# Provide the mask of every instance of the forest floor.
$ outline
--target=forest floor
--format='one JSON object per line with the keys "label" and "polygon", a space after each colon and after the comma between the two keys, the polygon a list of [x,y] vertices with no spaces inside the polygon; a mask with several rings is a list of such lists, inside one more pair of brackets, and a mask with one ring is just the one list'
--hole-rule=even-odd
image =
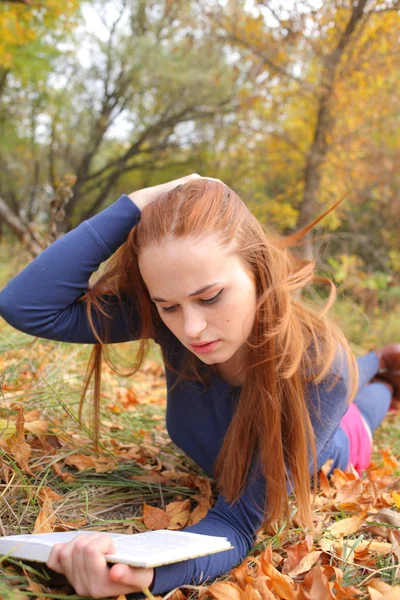
{"label": "forest floor", "polygon": [[[202,519],[217,497],[215,484],[171,442],[165,428],[166,393],[164,372],[157,348],[153,348],[139,372],[130,378],[119,376],[106,365],[103,369],[99,451],[94,452],[89,392],[80,424],[78,420],[79,399],[90,350],[89,346],[50,342],[19,333],[0,319],[0,536],[36,532],[77,530],[134,533],[156,528],[178,529]],[[296,522],[296,505],[291,500],[292,524],[288,530],[283,526],[260,531],[248,557],[232,572],[198,587],[183,587],[173,593],[173,600],[206,596],[220,600],[323,600],[327,599],[400,600],[400,413],[389,413],[374,437],[373,461],[361,479],[355,472],[336,471],[329,481],[323,473],[314,506],[314,533],[305,532]],[[80,599],[66,580],[38,563],[28,563],[0,556],[0,600],[21,600],[29,598]],[[370,320],[355,306],[341,300],[337,303],[336,314],[346,334],[359,354],[373,347],[393,342],[393,332],[400,331],[400,309],[390,313],[380,310]],[[1,283],[6,281],[21,267],[19,254],[0,247]],[[121,367],[127,366],[135,350],[135,343],[113,345],[113,355]]]}
{"label": "forest floor", "polygon": [[[159,527],[179,529],[202,518],[214,501],[216,492],[213,482],[169,440],[165,427],[165,380],[160,358],[155,347],[136,376],[128,378],[117,376],[107,365],[103,369],[100,450],[94,453],[88,405],[81,425],[77,420],[80,393],[90,348],[86,346],[57,343],[36,339],[17,332],[3,322],[0,326],[0,371],[2,379],[0,412],[0,535],[81,529],[133,533]],[[174,596],[174,600],[204,595],[223,600],[270,600],[274,598],[323,600],[327,598],[400,598],[400,415],[390,412],[375,437],[373,461],[368,472],[361,480],[356,473],[337,471],[329,481],[323,475],[315,504],[315,531],[312,536],[296,526],[295,505],[293,501],[293,526],[286,532],[283,527],[260,532],[252,550],[242,565],[223,577],[195,589],[183,588]],[[43,566],[0,557],[0,598],[79,598],[65,580]],[[114,346],[122,366],[134,351],[134,343]]]}

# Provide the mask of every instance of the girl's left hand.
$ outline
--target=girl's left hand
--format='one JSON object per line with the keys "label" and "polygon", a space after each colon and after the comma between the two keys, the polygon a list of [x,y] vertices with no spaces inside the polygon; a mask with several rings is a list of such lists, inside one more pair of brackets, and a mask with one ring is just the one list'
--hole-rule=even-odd
{"label": "girl's left hand", "polygon": [[97,598],[105,598],[111,596],[117,596],[139,591],[151,585],[154,575],[154,569],[134,568],[124,564],[116,564],[109,568],[104,555],[114,553],[115,549],[112,538],[99,532],[99,535],[80,535],[67,543],[54,545],[47,562],[47,566],[58,573],[64,574],[79,595]]}

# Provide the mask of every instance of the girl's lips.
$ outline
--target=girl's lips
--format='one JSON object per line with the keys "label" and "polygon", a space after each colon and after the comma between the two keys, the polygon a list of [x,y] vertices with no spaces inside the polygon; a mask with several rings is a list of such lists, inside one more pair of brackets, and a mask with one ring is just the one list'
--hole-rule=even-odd
{"label": "girl's lips", "polygon": [[221,340],[217,340],[212,342],[211,342],[200,345],[191,345],[191,347],[195,353],[199,354],[206,353],[213,351],[219,342]]}

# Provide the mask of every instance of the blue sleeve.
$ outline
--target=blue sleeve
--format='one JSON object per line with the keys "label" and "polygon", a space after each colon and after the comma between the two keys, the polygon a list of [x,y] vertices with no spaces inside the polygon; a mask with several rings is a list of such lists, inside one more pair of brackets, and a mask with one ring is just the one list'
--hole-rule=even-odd
{"label": "blue sleeve", "polygon": [[[31,335],[66,342],[97,343],[87,319],[85,303],[77,301],[87,291],[91,275],[98,269],[99,265],[110,257],[125,241],[130,231],[140,219],[140,211],[127,195],[123,195],[118,201],[89,220],[84,222],[48,247],[22,271],[7,284],[0,294],[0,315],[15,328]],[[137,338],[140,330],[138,314],[132,314],[132,303],[127,300],[124,308],[112,297],[107,300],[107,310],[112,315],[110,333],[110,342],[122,342]],[[95,317],[95,325],[101,325]]]}
{"label": "blue sleeve", "polygon": [[215,505],[200,522],[184,529],[183,531],[216,536],[227,537],[234,549],[182,562],[155,568],[155,576],[151,588],[152,594],[159,595],[183,584],[200,584],[221,574],[229,571],[247,555],[253,545],[255,532],[260,528],[264,518],[265,492],[266,487],[265,480],[262,476],[253,475],[249,477],[250,482],[239,500],[235,504],[230,504],[220,495]]}

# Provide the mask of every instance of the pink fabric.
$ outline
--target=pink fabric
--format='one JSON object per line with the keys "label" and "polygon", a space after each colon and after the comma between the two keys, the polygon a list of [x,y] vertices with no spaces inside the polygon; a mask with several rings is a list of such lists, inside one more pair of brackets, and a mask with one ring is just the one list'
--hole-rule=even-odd
{"label": "pink fabric", "polygon": [[372,436],[368,426],[361,414],[359,409],[353,402],[341,420],[340,425],[347,435],[349,439],[349,463],[352,463],[357,472],[361,475],[362,471],[366,470],[370,463],[372,448]]}

